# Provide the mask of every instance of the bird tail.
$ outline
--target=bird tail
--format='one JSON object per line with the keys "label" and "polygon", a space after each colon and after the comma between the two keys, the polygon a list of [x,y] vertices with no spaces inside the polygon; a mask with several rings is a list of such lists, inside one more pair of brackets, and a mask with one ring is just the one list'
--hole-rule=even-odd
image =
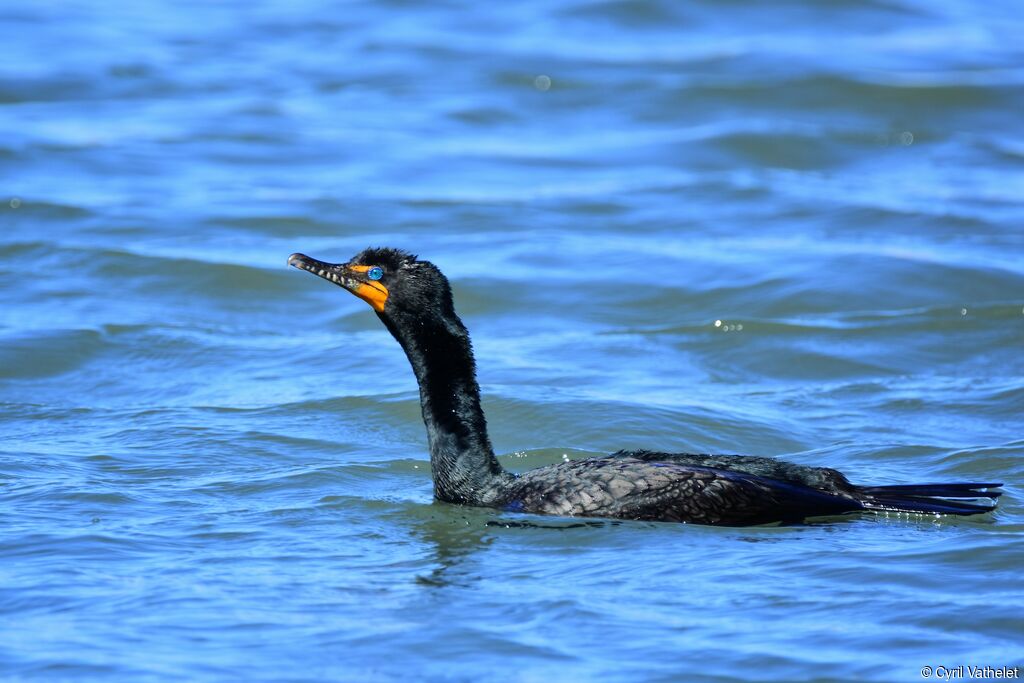
{"label": "bird tail", "polygon": [[[865,509],[880,511],[892,511],[939,514],[966,515],[980,514],[993,510],[996,505],[996,500],[1003,492],[999,490],[990,490],[1000,488],[1002,483],[962,483],[876,486],[856,486],[858,497]],[[971,499],[977,502],[967,502],[952,499]],[[982,503],[979,499],[987,499]]]}

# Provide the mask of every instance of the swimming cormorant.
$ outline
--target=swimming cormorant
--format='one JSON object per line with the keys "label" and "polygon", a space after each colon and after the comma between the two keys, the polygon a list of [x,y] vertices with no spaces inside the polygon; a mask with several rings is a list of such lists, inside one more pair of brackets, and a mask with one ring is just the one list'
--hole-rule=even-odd
{"label": "swimming cormorant", "polygon": [[[395,248],[371,248],[342,264],[326,263],[301,254],[290,255],[288,263],[341,286],[367,302],[406,352],[419,385],[422,413],[427,430],[435,497],[445,502],[548,515],[603,517],[737,526],[801,521],[808,517],[868,510],[965,515],[987,512],[994,508],[999,483],[965,483],[871,486],[853,485],[837,470],[797,465],[765,457],[662,453],[647,451],[621,451],[609,456],[574,460],[515,474],[504,469],[495,456],[486,429],[469,335],[456,313],[448,280],[435,265]],[[958,500],[988,498],[987,505]]]}

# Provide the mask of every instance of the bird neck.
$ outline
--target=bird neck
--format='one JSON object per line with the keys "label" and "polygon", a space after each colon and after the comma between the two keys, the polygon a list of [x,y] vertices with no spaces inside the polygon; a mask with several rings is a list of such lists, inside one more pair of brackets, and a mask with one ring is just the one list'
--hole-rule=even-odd
{"label": "bird neck", "polygon": [[435,497],[442,501],[478,505],[491,503],[499,493],[501,482],[512,477],[496,459],[487,433],[485,417],[481,406],[479,388],[475,375],[475,365],[469,335],[461,320],[453,313],[442,318],[413,320],[407,325],[397,324],[381,316],[385,324],[404,349],[418,381],[423,419],[427,430]]}

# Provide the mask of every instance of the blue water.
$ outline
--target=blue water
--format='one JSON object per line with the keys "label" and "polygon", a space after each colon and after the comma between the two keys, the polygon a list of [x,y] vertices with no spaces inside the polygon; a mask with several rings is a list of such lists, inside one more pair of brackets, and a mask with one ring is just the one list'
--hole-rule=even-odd
{"label": "blue water", "polygon": [[[1024,665],[1024,460],[1024,16],[1016,2],[584,2],[492,4],[153,2],[118,5],[76,1],[0,5],[0,554],[0,680],[233,681],[580,681],[921,680],[922,666]],[[291,251],[340,262],[369,245],[401,246],[437,263],[452,279],[458,309],[473,335],[492,439],[504,463],[515,470],[627,448],[768,455],[841,469],[857,482],[1005,481],[997,513],[965,520],[892,514],[750,529],[541,518],[434,503],[416,386],[403,354],[369,309],[337,288],[284,266]]]}

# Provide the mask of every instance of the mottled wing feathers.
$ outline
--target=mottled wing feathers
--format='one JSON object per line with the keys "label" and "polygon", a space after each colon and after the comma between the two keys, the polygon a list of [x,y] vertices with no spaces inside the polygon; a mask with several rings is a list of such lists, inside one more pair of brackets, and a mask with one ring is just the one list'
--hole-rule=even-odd
{"label": "mottled wing feathers", "polygon": [[837,513],[860,507],[853,501],[782,482],[778,482],[740,473],[704,467],[618,457],[579,460],[530,471],[522,475],[512,486],[510,503],[526,512],[572,516],[594,516],[725,525],[743,525],[802,519],[806,516]]}
{"label": "mottled wing feathers", "polygon": [[689,466],[706,467],[763,477],[800,485],[831,493],[851,493],[854,488],[842,473],[830,468],[800,465],[768,457],[738,455],[669,453],[639,450],[637,451],[618,451],[612,457],[632,458],[649,462],[663,462]]}

